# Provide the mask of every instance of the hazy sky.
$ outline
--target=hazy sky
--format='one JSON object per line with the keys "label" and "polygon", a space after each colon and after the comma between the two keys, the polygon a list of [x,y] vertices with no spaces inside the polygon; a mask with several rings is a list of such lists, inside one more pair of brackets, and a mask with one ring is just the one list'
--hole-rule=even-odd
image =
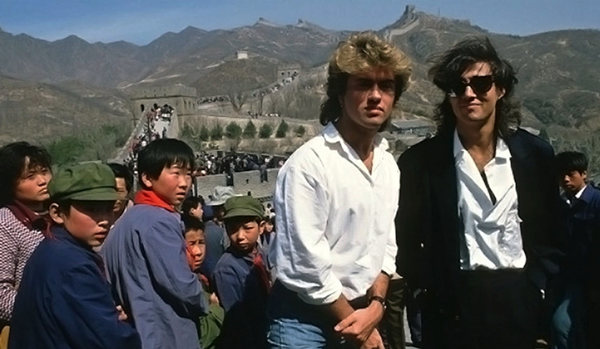
{"label": "hazy sky", "polygon": [[[74,34],[90,42],[111,42],[123,40],[143,46],[166,32],[179,32],[189,25],[206,30],[227,29],[254,24],[260,16],[279,24],[295,24],[300,18],[330,29],[364,30],[369,29],[377,30],[396,21],[402,14],[408,2],[396,0],[0,0],[0,29],[13,34],[25,33],[37,38],[53,41]],[[600,29],[600,0],[481,0],[477,1],[455,0],[412,0],[417,10],[450,18],[468,20],[472,23],[492,32],[524,35],[553,30],[583,28]]]}

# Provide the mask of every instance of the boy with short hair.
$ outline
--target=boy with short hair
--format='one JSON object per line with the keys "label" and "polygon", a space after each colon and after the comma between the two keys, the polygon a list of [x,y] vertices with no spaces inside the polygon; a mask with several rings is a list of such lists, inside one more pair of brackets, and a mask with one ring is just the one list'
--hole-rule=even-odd
{"label": "boy with short hair", "polygon": [[230,246],[219,260],[215,268],[213,276],[217,295],[225,311],[225,318],[220,338],[220,347],[229,349],[242,348],[266,348],[266,301],[270,286],[270,277],[265,265],[264,255],[259,249],[257,241],[264,228],[264,208],[258,200],[249,196],[236,196],[228,199],[224,205],[225,212],[224,219],[227,232],[231,241]]}
{"label": "boy with short hair", "polygon": [[183,202],[191,185],[191,170],[195,164],[193,150],[184,142],[174,139],[157,139],[141,150],[138,156],[138,176],[142,189],[135,195],[135,205],[126,211],[116,223],[102,249],[113,289],[127,313],[131,316],[140,335],[144,348],[194,349],[200,347],[195,324],[199,316],[206,313],[208,306],[200,281],[188,266],[181,218],[175,208]]}
{"label": "boy with short hair", "polygon": [[215,348],[220,331],[223,323],[224,315],[224,310],[219,304],[219,300],[214,293],[207,277],[201,274],[201,266],[206,255],[206,247],[204,225],[200,220],[193,216],[182,214],[182,218],[185,228],[184,237],[186,244],[186,250],[188,258],[188,262],[193,272],[197,274],[203,286],[205,293],[205,297],[210,300],[210,304],[208,314],[199,318],[198,323],[198,331],[202,348],[205,349]]}
{"label": "boy with short hair", "polygon": [[566,151],[555,155],[555,164],[558,181],[563,191],[561,209],[561,214],[566,230],[565,240],[566,254],[560,277],[559,301],[552,319],[552,334],[555,348],[559,349],[568,348],[596,348],[597,346],[586,344],[586,338],[596,331],[593,327],[589,327],[588,322],[599,316],[589,311],[594,306],[588,303],[586,297],[592,289],[590,283],[596,274],[597,268],[594,242],[597,241],[600,230],[600,191],[587,183],[588,175],[588,161],[585,154],[577,151]]}
{"label": "boy with short hair", "polygon": [[131,324],[125,322],[126,316],[115,305],[106,277],[102,258],[91,249],[101,244],[108,233],[113,219],[113,205],[118,196],[115,189],[114,175],[108,166],[97,163],[86,163],[66,167],[58,171],[49,186],[51,200],[49,214],[53,222],[52,237],[42,241],[29,260],[23,274],[23,279],[16,297],[8,347],[23,349],[32,348],[141,348],[139,336]]}

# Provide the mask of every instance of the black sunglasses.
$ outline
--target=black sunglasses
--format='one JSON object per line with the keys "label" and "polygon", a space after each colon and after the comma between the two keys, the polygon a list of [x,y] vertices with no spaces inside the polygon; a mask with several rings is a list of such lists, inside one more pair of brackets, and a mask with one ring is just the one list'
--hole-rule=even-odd
{"label": "black sunglasses", "polygon": [[470,78],[468,82],[463,79],[457,81],[450,84],[448,94],[451,98],[452,97],[462,96],[465,92],[467,86],[471,87],[474,93],[479,95],[487,93],[491,88],[494,82],[494,79],[492,75],[486,75],[484,76],[474,76]]}

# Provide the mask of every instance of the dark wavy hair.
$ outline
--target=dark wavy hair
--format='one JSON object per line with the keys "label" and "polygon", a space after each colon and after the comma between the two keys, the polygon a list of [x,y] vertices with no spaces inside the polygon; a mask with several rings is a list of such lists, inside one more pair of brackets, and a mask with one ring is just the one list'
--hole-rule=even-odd
{"label": "dark wavy hair", "polygon": [[23,141],[8,144],[0,148],[0,184],[2,188],[0,191],[0,205],[6,205],[14,200],[15,191],[18,181],[24,170],[26,170],[25,165],[30,169],[42,168],[51,170],[51,157],[45,148],[33,145]]}
{"label": "dark wavy hair", "polygon": [[444,53],[432,58],[433,64],[429,71],[429,75],[435,85],[445,93],[445,98],[437,107],[434,117],[438,125],[438,132],[444,132],[454,129],[456,122],[456,117],[453,112],[448,94],[451,88],[452,83],[461,79],[462,73],[472,65],[479,62],[485,62],[490,65],[496,87],[504,89],[504,96],[496,102],[496,112],[495,132],[497,136],[506,137],[516,130],[521,122],[520,103],[512,100],[513,89],[518,82],[515,70],[509,62],[499,57],[488,37],[470,37],[460,42]]}
{"label": "dark wavy hair", "polygon": [[340,42],[329,60],[328,76],[326,89],[327,99],[321,104],[320,122],[323,126],[330,122],[335,122],[342,114],[342,109],[338,98],[345,94],[348,76],[380,67],[392,71],[394,75],[395,85],[394,106],[402,93],[407,89],[410,75],[412,70],[409,58],[393,45],[385,41],[372,32],[362,32],[351,36],[345,41]]}

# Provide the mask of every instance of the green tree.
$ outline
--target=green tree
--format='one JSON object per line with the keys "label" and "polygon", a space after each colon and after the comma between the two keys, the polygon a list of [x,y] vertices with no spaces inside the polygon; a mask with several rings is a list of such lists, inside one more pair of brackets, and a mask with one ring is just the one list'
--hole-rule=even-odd
{"label": "green tree", "polygon": [[211,131],[211,140],[221,140],[223,137],[223,127],[218,123],[216,124],[215,124]]}
{"label": "green tree", "polygon": [[306,131],[305,127],[302,125],[300,125],[295,128],[294,132],[297,137],[303,137],[305,135]]}
{"label": "green tree", "polygon": [[242,129],[241,128],[237,123],[232,121],[226,126],[225,131],[225,137],[229,139],[240,139],[242,133]]}
{"label": "green tree", "polygon": [[208,141],[210,138],[210,132],[206,126],[204,125],[203,125],[200,130],[200,134],[199,136],[202,141]]}
{"label": "green tree", "polygon": [[186,123],[181,131],[181,136],[185,138],[193,138],[194,136],[194,132],[191,126],[190,125]]}
{"label": "green tree", "polygon": [[284,121],[286,120],[282,120],[278,127],[276,131],[275,137],[278,138],[284,138],[286,135],[289,129],[289,125]]}
{"label": "green tree", "polygon": [[265,123],[260,127],[259,132],[259,138],[263,139],[270,138],[273,132],[273,128],[271,124],[267,123]]}
{"label": "green tree", "polygon": [[243,131],[243,137],[247,139],[250,139],[255,138],[257,131],[256,127],[252,121],[248,121]]}
{"label": "green tree", "polygon": [[48,151],[50,154],[55,165],[63,165],[77,162],[82,160],[82,150],[88,148],[86,142],[79,138],[74,136],[66,136],[54,141],[47,146]]}

